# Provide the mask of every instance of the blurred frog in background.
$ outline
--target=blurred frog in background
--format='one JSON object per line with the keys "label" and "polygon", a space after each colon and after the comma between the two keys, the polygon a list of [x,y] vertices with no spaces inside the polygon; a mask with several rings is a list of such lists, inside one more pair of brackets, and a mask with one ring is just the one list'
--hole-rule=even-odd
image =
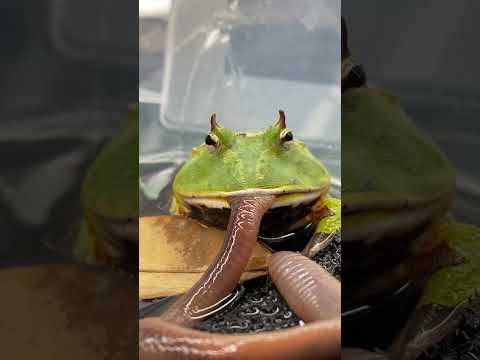
{"label": "blurred frog in background", "polygon": [[122,123],[118,132],[102,149],[89,169],[82,185],[81,192],[82,224],[79,236],[74,251],[77,258],[85,262],[123,268],[136,272],[138,268],[138,174],[139,168],[138,161],[139,129],[138,118],[139,114],[138,105],[129,105],[127,117]]}
{"label": "blurred frog in background", "polygon": [[346,24],[342,17],[342,219],[343,259],[342,304],[353,307],[374,302],[383,296],[392,294],[405,284],[413,281],[423,285],[419,303],[393,352],[394,358],[415,359],[425,350],[456,329],[459,323],[452,320],[454,311],[458,314],[473,303],[480,302],[480,229],[474,226],[455,222],[450,215],[456,195],[455,172],[449,160],[433,141],[420,131],[402,107],[399,98],[369,83],[364,69],[355,60],[349,52]]}

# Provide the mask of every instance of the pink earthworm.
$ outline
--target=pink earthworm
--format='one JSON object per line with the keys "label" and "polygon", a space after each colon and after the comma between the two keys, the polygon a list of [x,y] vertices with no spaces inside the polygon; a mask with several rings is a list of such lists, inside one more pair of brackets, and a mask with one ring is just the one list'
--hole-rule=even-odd
{"label": "pink earthworm", "polygon": [[340,283],[317,264],[302,255],[288,252],[281,252],[272,256],[269,265],[269,272],[277,287],[294,311],[305,319],[308,325],[271,332],[265,332],[252,335],[220,335],[189,329],[155,318],[140,320],[140,359],[147,359],[249,359],[253,360],[322,359],[339,359],[341,355],[340,294]]}
{"label": "pink earthworm", "polygon": [[308,323],[330,319],[336,315],[339,316],[341,312],[341,287],[340,282],[314,261],[300,254],[286,251],[276,252],[270,259],[268,268],[269,274],[280,293],[298,316]]}
{"label": "pink earthworm", "polygon": [[248,262],[255,245],[262,217],[271,206],[275,198],[273,195],[265,195],[252,195],[237,196],[229,198],[231,214],[225,236],[225,240],[222,248],[212,263],[196,284],[184,295],[171,306],[161,317],[164,321],[174,322],[180,325],[188,326],[194,322],[196,318],[202,315],[204,311],[223,299],[234,290]]}

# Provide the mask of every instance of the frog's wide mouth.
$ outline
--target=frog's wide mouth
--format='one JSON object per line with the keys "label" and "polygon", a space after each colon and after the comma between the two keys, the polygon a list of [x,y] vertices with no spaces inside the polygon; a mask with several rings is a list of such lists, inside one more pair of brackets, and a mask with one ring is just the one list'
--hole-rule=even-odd
{"label": "frog's wide mouth", "polygon": [[205,224],[223,229],[227,227],[228,222],[230,215],[230,206],[228,201],[229,197],[236,196],[240,196],[244,194],[276,194],[276,199],[274,203],[263,217],[260,229],[260,234],[269,237],[283,234],[299,224],[311,212],[312,208],[316,204],[325,196],[328,191],[328,186],[324,189],[318,189],[307,191],[286,192],[283,190],[247,190],[235,192],[231,192],[222,196],[208,194],[210,196],[180,197],[175,198],[178,200],[176,210],[181,213],[187,214]]}
{"label": "frog's wide mouth", "polygon": [[187,206],[203,206],[214,209],[231,208],[228,201],[229,197],[245,195],[256,194],[276,195],[276,198],[271,208],[275,208],[289,206],[294,207],[306,203],[312,202],[328,192],[329,186],[327,185],[320,188],[300,189],[251,189],[229,192],[223,192],[203,194],[198,194],[194,195],[190,194],[177,194],[177,197]]}
{"label": "frog's wide mouth", "polygon": [[137,272],[138,266],[138,234],[139,230],[138,217],[134,218],[127,217],[123,218],[113,218],[98,214],[90,211],[84,218],[84,229],[85,233],[81,233],[75,251],[80,258],[94,263],[117,267],[129,271]]}
{"label": "frog's wide mouth", "polygon": [[371,209],[359,207],[349,207],[345,204],[342,205],[342,221],[343,223],[342,234],[344,242],[352,242],[361,241],[374,242],[392,234],[398,237],[415,229],[430,221],[437,219],[443,218],[448,211],[452,207],[453,197],[450,193],[428,202],[403,201],[396,204],[393,202],[376,203]]}
{"label": "frog's wide mouth", "polygon": [[342,213],[346,214],[351,213],[355,213],[369,211],[384,211],[401,210],[419,207],[424,207],[434,203],[438,203],[452,200],[455,194],[453,190],[446,192],[440,192],[436,194],[392,194],[381,192],[372,191],[370,192],[354,193],[346,192],[342,193]]}

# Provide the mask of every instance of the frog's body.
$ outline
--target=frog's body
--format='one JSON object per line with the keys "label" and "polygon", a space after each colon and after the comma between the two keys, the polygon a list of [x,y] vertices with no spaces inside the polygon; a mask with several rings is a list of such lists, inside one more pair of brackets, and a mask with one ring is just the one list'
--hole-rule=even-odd
{"label": "frog's body", "polygon": [[101,151],[88,171],[81,190],[81,204],[83,216],[83,223],[75,251],[79,258],[89,262],[100,263],[111,265],[128,266],[125,261],[136,263],[135,252],[138,247],[138,106],[132,106],[129,110],[128,116],[122,125],[118,133]]}
{"label": "frog's body", "polygon": [[[210,136],[217,142],[199,146],[192,151],[192,156],[178,173],[173,184],[174,200],[173,213],[188,215],[211,225],[225,228],[230,212],[228,198],[237,194],[263,193],[276,195],[276,201],[265,217],[265,231],[270,234],[281,233],[304,221],[319,222],[312,213],[321,212],[330,187],[330,176],[325,168],[311,153],[303,143],[289,138],[293,135],[285,128],[285,120],[282,113],[281,120],[265,131],[245,134],[235,134],[213,121]],[[90,262],[127,267],[136,263],[138,243],[138,107],[130,108],[128,118],[116,136],[102,150],[90,168],[82,186],[81,201],[84,220],[76,249],[77,257]]]}
{"label": "frog's body", "polygon": [[236,134],[217,124],[213,116],[212,121],[212,129],[206,140],[211,144],[203,144],[193,149],[191,157],[179,171],[173,184],[174,198],[173,212],[181,214],[189,215],[210,224],[225,228],[229,217],[229,197],[237,195],[256,193],[275,195],[275,201],[262,222],[262,230],[271,233],[280,233],[309,214],[314,204],[317,209],[322,207],[323,200],[327,197],[330,186],[330,175],[323,165],[311,153],[304,143],[293,139],[291,132],[285,128],[284,114],[280,111],[280,120],[275,124],[266,130],[254,133],[242,133]]}
{"label": "frog's body", "polygon": [[455,180],[453,170],[449,162],[436,146],[418,131],[401,107],[397,99],[390,94],[372,87],[364,87],[343,92],[342,131],[342,151],[343,165],[342,204],[344,220],[348,226],[344,229],[343,237],[347,240],[353,241],[361,239],[371,243],[383,237],[404,235],[424,224],[443,217],[453,201],[455,189]]}
{"label": "frog's body", "polygon": [[433,143],[418,130],[403,110],[395,97],[371,85],[343,91],[342,98],[342,220],[344,225],[342,233],[344,253],[355,253],[355,257],[364,260],[344,261],[342,267],[346,274],[343,283],[344,294],[350,294],[344,303],[348,306],[354,306],[367,301],[372,301],[376,296],[394,291],[404,284],[448,264],[448,259],[440,255],[443,249],[438,232],[439,226],[444,223],[454,200],[455,188],[454,172],[448,160]]}
{"label": "frog's body", "polygon": [[[312,256],[333,239],[332,234],[340,229],[339,200],[329,197],[330,175],[321,162],[317,160],[303,143],[293,139],[293,134],[286,128],[284,115],[281,111],[279,121],[264,131],[236,134],[218,124],[212,115],[211,130],[205,139],[205,143],[194,148],[191,156],[179,170],[173,182],[173,195],[171,212],[176,215],[187,216],[198,221],[187,220],[173,215],[170,222],[157,219],[140,219],[141,248],[140,253],[140,286],[145,299],[159,295],[176,295],[186,289],[190,289],[183,298],[200,300],[193,289],[211,289],[202,293],[209,297],[220,294],[223,299],[226,289],[237,285],[240,278],[246,279],[264,275],[267,267],[267,262],[271,255],[271,250],[257,242],[257,235],[280,238],[302,227],[301,235],[306,234],[316,222],[317,230],[306,248],[308,255]],[[221,244],[217,240],[218,247],[212,248],[219,232],[217,228],[221,229]],[[150,253],[148,243],[159,252],[154,255],[142,255]],[[148,282],[149,272],[155,272],[155,283]],[[218,255],[214,258],[208,256],[213,250]],[[200,270],[202,274],[200,279],[193,281]],[[202,234],[194,235],[198,228],[203,229]],[[333,221],[321,221],[328,217]],[[183,264],[180,270],[176,264]]]}
{"label": "frog's body", "polygon": [[[450,162],[434,143],[418,130],[403,109],[396,97],[367,83],[365,74],[361,66],[355,63],[348,50],[346,27],[342,17],[342,221],[345,225],[342,232],[343,252],[354,256],[347,255],[342,262],[343,277],[342,290],[345,295],[345,306],[357,306],[384,294],[392,293],[408,281],[422,279],[441,268],[459,264],[459,258],[468,262],[477,260],[474,254],[463,254],[459,257],[455,237],[462,238],[463,227],[448,220],[448,213],[452,206],[455,195],[455,175]],[[450,267],[434,277],[437,291],[439,280],[455,292],[459,285],[452,282],[454,270]],[[476,291],[473,287],[468,291]]]}
{"label": "frog's body", "polygon": [[453,201],[455,189],[455,179],[452,167],[447,159],[434,143],[420,133],[408,116],[403,110],[397,98],[387,92],[367,84],[367,78],[361,66],[355,62],[348,48],[348,34],[345,22],[342,17],[342,155],[342,209],[343,221],[348,225],[343,231],[343,239],[348,243],[356,242],[371,245],[381,239],[393,237],[402,241],[406,234],[412,238],[412,230],[417,237],[430,224],[441,222]]}
{"label": "frog's body", "polygon": [[480,277],[479,273],[480,228],[451,221],[447,215],[453,204],[455,191],[455,176],[451,165],[442,152],[426,137],[418,131],[395,97],[371,85],[344,91],[342,95],[342,220],[344,224],[342,235],[344,259],[341,264],[344,272],[342,287],[342,304],[348,308],[378,300],[378,296],[390,294],[396,291],[408,281],[416,283],[416,287],[424,286],[417,306],[395,343],[393,358],[415,359],[423,352],[459,327],[462,320],[462,313],[472,304],[479,304]]}
{"label": "frog's body", "polygon": [[[214,114],[211,119],[211,130],[205,139],[205,144],[194,148],[191,157],[178,172],[173,183],[174,202],[173,211],[191,216],[209,224],[226,226],[222,248],[196,283],[161,315],[161,321],[189,326],[221,304],[236,287],[250,260],[259,234],[263,235],[286,225],[286,230],[294,230],[297,225],[305,221],[320,223],[309,214],[316,210],[324,216],[329,216],[328,194],[330,186],[330,175],[322,164],[315,158],[304,144],[293,139],[293,134],[286,128],[284,112],[280,111],[278,121],[266,130],[255,133],[244,133],[236,134],[218,124]],[[269,271],[276,266],[269,263]],[[290,277],[287,281],[294,282]]]}

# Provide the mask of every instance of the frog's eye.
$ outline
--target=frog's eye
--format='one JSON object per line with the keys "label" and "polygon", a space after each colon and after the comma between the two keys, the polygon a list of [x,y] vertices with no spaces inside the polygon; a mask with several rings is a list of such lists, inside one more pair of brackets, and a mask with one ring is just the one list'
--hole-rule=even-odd
{"label": "frog's eye", "polygon": [[219,139],[217,135],[213,132],[218,128],[218,124],[216,121],[216,115],[217,114],[213,113],[210,120],[211,122],[211,132],[206,136],[205,140],[205,144],[209,146],[217,147],[219,144]]}
{"label": "frog's eye", "polygon": [[285,129],[281,132],[280,136],[280,140],[282,144],[293,140],[293,133],[290,131],[286,129]]}
{"label": "frog's eye", "polygon": [[366,75],[361,65],[357,64],[355,64],[351,69],[349,73],[347,78],[349,83],[351,87],[359,87],[363,86],[366,82]]}
{"label": "frog's eye", "polygon": [[214,134],[208,134],[205,139],[206,146],[207,145],[217,147],[219,142],[218,137]]}
{"label": "frog's eye", "polygon": [[293,133],[289,130],[286,127],[285,113],[281,110],[279,110],[279,120],[277,121],[277,125],[281,130],[279,138],[280,138],[280,144],[284,144],[288,142],[293,140]]}

